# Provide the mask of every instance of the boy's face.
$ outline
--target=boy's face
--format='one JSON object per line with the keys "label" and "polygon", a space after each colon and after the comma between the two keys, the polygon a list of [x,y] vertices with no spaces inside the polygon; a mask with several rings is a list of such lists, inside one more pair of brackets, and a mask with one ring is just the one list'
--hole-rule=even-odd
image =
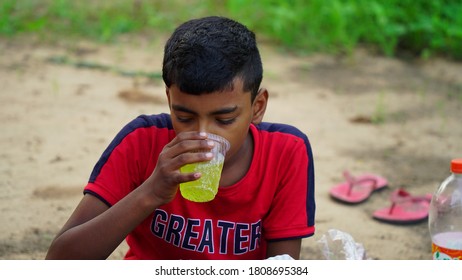
{"label": "boy's face", "polygon": [[233,90],[229,90],[198,95],[187,94],[183,92],[175,85],[167,89],[167,94],[171,115],[173,127],[177,134],[187,131],[198,131],[216,134],[225,138],[230,142],[230,149],[227,154],[227,160],[231,158],[243,149],[248,148],[249,140],[248,136],[250,123],[260,123],[266,106],[266,101],[267,97],[266,90],[261,90],[252,105],[251,100],[250,92],[244,92],[241,79],[235,79]]}

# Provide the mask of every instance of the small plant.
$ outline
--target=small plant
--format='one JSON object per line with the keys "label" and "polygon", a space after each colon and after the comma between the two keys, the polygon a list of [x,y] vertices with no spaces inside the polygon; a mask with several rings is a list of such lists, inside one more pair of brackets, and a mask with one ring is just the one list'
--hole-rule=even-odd
{"label": "small plant", "polygon": [[385,94],[383,91],[379,93],[376,105],[375,110],[372,116],[371,117],[371,122],[374,124],[381,124],[385,122],[386,118],[386,113],[385,98]]}

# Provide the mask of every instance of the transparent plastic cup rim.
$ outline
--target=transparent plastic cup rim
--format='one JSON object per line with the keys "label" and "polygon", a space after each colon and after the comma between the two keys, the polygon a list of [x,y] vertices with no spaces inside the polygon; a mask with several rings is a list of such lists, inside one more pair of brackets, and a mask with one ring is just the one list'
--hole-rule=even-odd
{"label": "transparent plastic cup rim", "polygon": [[230,149],[230,145],[229,141],[222,137],[218,135],[210,133],[207,133],[207,139],[209,139],[217,142],[222,143],[223,147],[223,152],[225,153]]}

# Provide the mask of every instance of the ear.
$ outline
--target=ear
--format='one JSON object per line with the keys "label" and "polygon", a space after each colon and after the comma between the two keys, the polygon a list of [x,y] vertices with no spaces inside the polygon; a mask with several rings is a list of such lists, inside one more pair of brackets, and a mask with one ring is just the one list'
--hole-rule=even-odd
{"label": "ear", "polygon": [[266,110],[268,99],[268,92],[265,88],[261,88],[258,92],[252,105],[252,114],[253,112],[252,118],[252,122],[253,124],[257,124],[261,123]]}

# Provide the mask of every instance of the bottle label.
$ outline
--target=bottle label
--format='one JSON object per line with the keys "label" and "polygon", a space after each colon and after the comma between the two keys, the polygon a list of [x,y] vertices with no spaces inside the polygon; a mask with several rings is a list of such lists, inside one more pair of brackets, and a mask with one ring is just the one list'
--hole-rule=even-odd
{"label": "bottle label", "polygon": [[432,243],[432,255],[434,260],[462,260],[462,250],[451,249],[442,247],[439,246],[434,243]]}

